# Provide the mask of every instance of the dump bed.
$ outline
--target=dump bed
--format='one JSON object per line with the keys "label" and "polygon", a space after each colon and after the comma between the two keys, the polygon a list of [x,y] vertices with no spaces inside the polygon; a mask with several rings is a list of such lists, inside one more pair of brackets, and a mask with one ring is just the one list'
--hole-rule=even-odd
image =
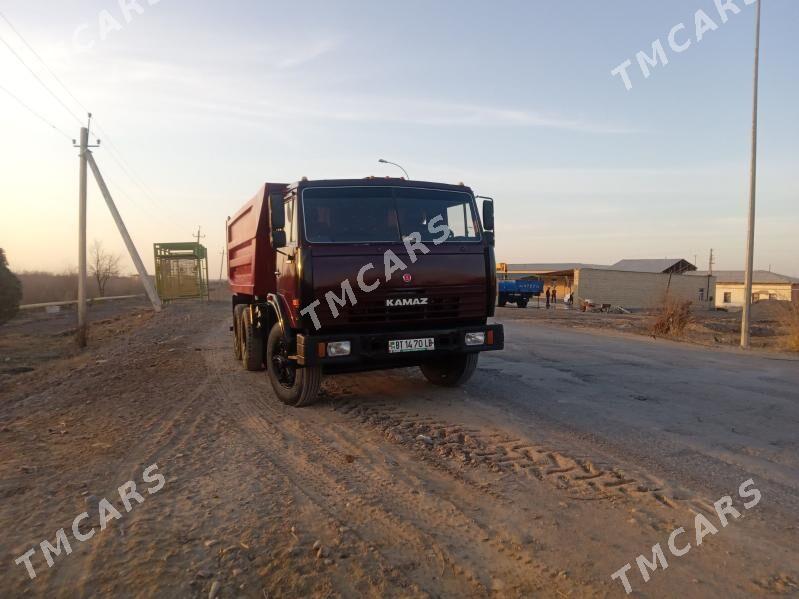
{"label": "dump bed", "polygon": [[227,218],[227,233],[228,279],[232,293],[256,296],[262,296],[276,291],[275,266],[276,253],[270,246],[270,231],[268,198],[270,193],[285,192],[288,184],[278,183],[265,183],[253,198],[246,203],[234,216]]}

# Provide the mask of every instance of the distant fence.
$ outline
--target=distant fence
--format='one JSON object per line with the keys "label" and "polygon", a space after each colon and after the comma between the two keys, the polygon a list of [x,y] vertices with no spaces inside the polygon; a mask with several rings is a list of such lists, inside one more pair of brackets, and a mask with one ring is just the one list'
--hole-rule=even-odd
{"label": "distant fence", "polygon": [[[71,300],[67,301],[38,303],[18,306],[20,310],[28,310],[60,306],[76,305],[78,300]],[[96,302],[127,299],[138,298],[142,298],[146,296],[143,294],[135,294],[133,295],[111,296],[94,298],[86,300],[90,304]]]}

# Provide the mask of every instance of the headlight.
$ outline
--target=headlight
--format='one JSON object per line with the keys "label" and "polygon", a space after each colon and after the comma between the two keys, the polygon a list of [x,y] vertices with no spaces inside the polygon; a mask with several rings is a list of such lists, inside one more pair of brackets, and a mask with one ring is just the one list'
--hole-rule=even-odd
{"label": "headlight", "polygon": [[339,341],[337,342],[329,342],[327,345],[327,355],[330,357],[334,357],[345,356],[350,355],[351,351],[351,341]]}
{"label": "headlight", "polygon": [[485,332],[473,332],[465,334],[465,344],[468,346],[484,345],[485,341]]}

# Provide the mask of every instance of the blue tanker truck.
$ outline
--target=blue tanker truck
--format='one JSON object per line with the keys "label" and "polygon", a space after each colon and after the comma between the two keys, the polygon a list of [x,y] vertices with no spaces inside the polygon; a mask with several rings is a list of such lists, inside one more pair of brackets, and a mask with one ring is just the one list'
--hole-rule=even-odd
{"label": "blue tanker truck", "polygon": [[514,303],[520,308],[526,308],[531,297],[540,295],[543,290],[543,281],[535,279],[522,279],[518,280],[502,280],[498,281],[497,305],[502,307],[509,303]]}

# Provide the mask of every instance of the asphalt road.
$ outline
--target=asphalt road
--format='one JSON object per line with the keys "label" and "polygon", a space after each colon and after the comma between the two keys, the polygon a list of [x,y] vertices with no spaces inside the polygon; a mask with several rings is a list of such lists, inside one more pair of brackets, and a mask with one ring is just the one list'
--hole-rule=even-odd
{"label": "asphalt road", "polygon": [[719,350],[633,335],[585,331],[505,318],[507,344],[504,352],[483,355],[481,367],[499,373],[497,393],[519,419],[531,414],[571,433],[586,437],[617,460],[639,463],[653,474],[694,492],[719,493],[754,475],[772,504],[794,518],[799,511],[799,359],[788,354],[747,353],[736,350]]}

